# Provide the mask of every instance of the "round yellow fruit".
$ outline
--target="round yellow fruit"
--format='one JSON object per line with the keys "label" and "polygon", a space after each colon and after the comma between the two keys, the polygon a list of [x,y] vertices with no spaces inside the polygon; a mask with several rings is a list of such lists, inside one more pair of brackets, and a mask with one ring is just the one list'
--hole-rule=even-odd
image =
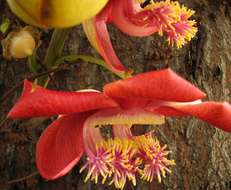
{"label": "round yellow fruit", "polygon": [[84,21],[96,15],[106,4],[109,0],[7,0],[8,3],[12,11],[25,22],[29,24],[41,27],[49,27],[47,28],[53,27],[57,28],[70,27],[79,24]]}

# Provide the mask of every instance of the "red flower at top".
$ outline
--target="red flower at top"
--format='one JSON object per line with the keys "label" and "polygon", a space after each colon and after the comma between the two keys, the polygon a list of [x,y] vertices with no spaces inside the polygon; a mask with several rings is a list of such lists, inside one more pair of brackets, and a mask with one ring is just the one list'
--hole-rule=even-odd
{"label": "red flower at top", "polygon": [[[25,80],[23,93],[19,100],[8,114],[9,118],[26,118],[50,116],[59,116],[43,133],[37,144],[36,151],[36,161],[38,169],[42,176],[47,179],[54,179],[64,175],[78,162],[84,151],[88,157],[87,163],[82,169],[88,169],[87,179],[95,180],[96,183],[100,177],[103,182],[107,179],[111,179],[111,183],[114,183],[117,188],[123,188],[127,178],[135,185],[136,181],[135,177],[138,173],[144,180],[151,181],[156,174],[160,182],[160,175],[165,176],[165,171],[169,172],[168,166],[175,164],[172,160],[168,160],[166,157],[168,153],[163,146],[162,149],[158,142],[149,137],[151,135],[145,135],[141,137],[133,137],[131,133],[130,129],[133,124],[163,124],[165,116],[184,116],[191,115],[203,120],[227,132],[231,132],[231,105],[227,103],[207,102],[202,102],[201,99],[205,97],[205,94],[191,84],[180,77],[168,68],[164,70],[156,71],[140,74],[125,80],[121,80],[110,83],[104,86],[103,92],[91,90],[87,90],[76,92],[65,92],[46,89],[35,85]],[[100,126],[112,125],[115,139],[105,141],[100,132]]]}
{"label": "red flower at top", "polygon": [[177,47],[180,48],[188,41],[190,41],[195,35],[198,29],[195,27],[196,21],[188,19],[194,14],[194,11],[188,9],[177,2],[168,0],[165,1],[155,2],[152,0],[144,7],[141,5],[146,1],[142,0],[109,0],[106,6],[98,15],[91,19],[83,22],[83,26],[86,34],[89,40],[93,46],[101,55],[105,60],[110,68],[115,72],[124,72],[128,70],[123,66],[118,58],[115,53],[111,43],[109,34],[107,30],[107,23],[112,23],[118,27],[122,31],[127,34],[131,36],[136,36],[140,37],[144,36],[148,36],[155,33],[159,33],[161,35],[166,35],[169,44],[172,45],[176,44]]}

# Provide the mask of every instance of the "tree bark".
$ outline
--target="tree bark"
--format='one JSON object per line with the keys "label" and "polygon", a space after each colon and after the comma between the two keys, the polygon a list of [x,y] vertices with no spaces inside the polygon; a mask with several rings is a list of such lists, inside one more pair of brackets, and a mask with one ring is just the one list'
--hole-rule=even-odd
{"label": "tree bark", "polygon": [[[170,48],[164,40],[156,35],[145,38],[132,38],[120,32],[115,27],[110,26],[111,39],[118,55],[125,65],[133,69],[137,73],[169,67],[204,91],[208,95],[206,100],[227,101],[231,103],[231,2],[227,0],[182,0],[181,2],[196,11],[195,19],[198,23],[199,30],[195,38],[181,49]],[[168,118],[166,123],[163,127],[156,130],[156,135],[162,144],[167,144],[172,153],[170,157],[176,161],[176,165],[172,169],[172,173],[167,176],[160,185],[156,180],[150,184],[138,180],[137,186],[133,187],[128,182],[125,189],[148,190],[158,190],[162,189],[169,190],[214,190],[226,190],[231,189],[231,135],[215,128],[203,122],[191,117],[185,118]],[[83,162],[79,163],[67,176],[55,181],[46,181],[38,175],[19,182],[7,184],[8,181],[26,176],[36,171],[35,160],[35,145],[42,131],[53,119],[11,120],[6,120],[0,128],[0,189],[7,190],[74,190],[114,189],[113,186],[96,185],[90,182],[84,183],[83,181],[86,174],[79,174],[79,170]],[[56,86],[51,84],[51,88],[70,90],[75,90],[87,88],[101,89],[103,85],[117,79],[112,74],[94,65],[80,62],[80,63],[54,75]],[[7,61],[0,57],[0,92],[1,96],[13,86],[30,74],[25,61]],[[77,25],[69,35],[65,48],[66,53],[82,53],[98,56],[94,49],[90,47],[81,27]],[[20,95],[22,89],[18,89],[6,99],[0,109],[0,121],[4,120],[8,112]],[[5,2],[0,1],[1,17],[9,17],[13,28],[22,24],[11,14]],[[50,32],[43,34],[42,39],[45,47],[50,36]],[[42,60],[45,49],[40,50]]]}

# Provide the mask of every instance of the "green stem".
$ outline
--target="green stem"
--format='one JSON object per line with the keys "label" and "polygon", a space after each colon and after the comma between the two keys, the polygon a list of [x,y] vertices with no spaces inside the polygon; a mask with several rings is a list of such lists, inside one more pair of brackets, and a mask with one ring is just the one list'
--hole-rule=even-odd
{"label": "green stem", "polygon": [[127,78],[131,77],[131,73],[129,72],[125,73],[127,72],[122,73],[118,72],[113,72],[103,60],[101,59],[86,55],[66,55],[68,56],[64,56],[57,60],[55,65],[59,65],[64,63],[67,62],[75,62],[79,60],[81,60],[85,62],[90,63],[96,64],[110,71],[111,72],[112,72],[120,78],[124,79]]}
{"label": "green stem", "polygon": [[[56,60],[62,55],[63,50],[66,37],[69,31],[69,29],[55,29],[52,35],[52,36],[47,52],[43,63],[46,68],[48,70],[57,66],[56,64]],[[39,79],[38,82],[40,85],[47,86],[48,82],[49,82],[49,78],[47,77],[43,77]]]}
{"label": "green stem", "polygon": [[39,64],[37,63],[36,56],[36,52],[35,52],[30,56],[28,57],[27,64],[31,72],[35,74],[36,73],[38,72],[39,68]]}

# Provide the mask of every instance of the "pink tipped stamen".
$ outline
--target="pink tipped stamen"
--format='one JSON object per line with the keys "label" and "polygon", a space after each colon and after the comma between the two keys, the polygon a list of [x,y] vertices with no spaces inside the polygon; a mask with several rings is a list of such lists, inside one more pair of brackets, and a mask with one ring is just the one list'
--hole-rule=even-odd
{"label": "pink tipped stamen", "polygon": [[198,29],[195,27],[196,21],[188,19],[194,14],[194,11],[190,10],[176,2],[166,0],[164,1],[156,2],[152,1],[144,8],[137,11],[127,11],[127,17],[134,25],[138,26],[149,27],[153,27],[153,33],[157,32],[161,35],[166,34],[169,44],[172,45],[176,44],[177,48],[181,48],[186,42],[191,40],[195,35]]}
{"label": "pink tipped stamen", "polygon": [[132,182],[132,183],[135,187],[136,183],[136,175],[135,177],[138,168],[140,164],[139,158],[136,158],[136,146],[133,141],[125,139],[121,139],[115,138],[117,139],[111,140],[110,146],[112,157],[111,168],[113,175],[110,184],[114,184],[116,188],[123,189],[126,183],[127,179]]}
{"label": "pink tipped stamen", "polygon": [[85,182],[90,179],[96,183],[98,183],[99,178],[101,175],[102,179],[102,184],[105,182],[107,177],[111,175],[109,171],[108,165],[110,161],[111,158],[109,152],[103,148],[101,147],[99,148],[98,148],[95,155],[94,156],[92,155],[88,156],[86,164],[81,168],[80,172],[81,172],[86,169],[88,170],[88,173],[85,179]]}
{"label": "pink tipped stamen", "polygon": [[166,171],[170,173],[171,173],[170,169],[168,167],[173,165],[175,164],[174,160],[168,160],[167,157],[168,153],[169,155],[169,151],[164,150],[168,147],[166,145],[162,147],[160,145],[159,141],[155,139],[154,139],[150,136],[142,137],[147,139],[145,142],[141,144],[145,139],[138,139],[139,145],[139,152],[141,157],[142,157],[144,165],[143,169],[140,171],[141,179],[146,180],[144,181],[152,182],[152,181],[156,175],[159,183],[160,181],[161,183],[161,174],[164,178],[166,175]]}
{"label": "pink tipped stamen", "polygon": [[[156,175],[159,181],[161,176],[165,177],[165,171],[170,172],[169,166],[173,165],[173,161],[168,160],[167,156],[169,152],[165,150],[166,146],[161,148],[158,140],[153,139],[151,135],[145,135],[136,137],[132,136],[130,129],[132,125],[131,122],[140,124],[148,121],[153,124],[159,124],[164,122],[162,116],[154,115],[151,116],[149,112],[138,110],[127,111],[115,110],[109,110],[105,112],[95,114],[86,121],[84,127],[84,133],[85,149],[87,156],[86,164],[82,167],[80,172],[87,170],[87,175],[84,181],[90,180],[97,183],[101,180],[103,185],[107,180],[110,185],[114,184],[117,189],[124,189],[127,180],[131,182],[136,187],[136,178],[139,174],[142,179],[151,182]],[[104,140],[100,132],[99,127],[94,126],[106,125],[105,124],[113,125],[114,138],[112,139]]]}
{"label": "pink tipped stamen", "polygon": [[[165,150],[167,146],[160,147],[159,141],[154,139],[150,136],[143,136],[137,137],[131,140],[125,139],[110,139],[99,144],[97,144],[97,150],[95,156],[88,156],[86,164],[82,167],[81,172],[86,169],[89,171],[85,179],[85,182],[90,179],[96,183],[98,183],[100,177],[103,185],[108,178],[110,186],[113,183],[117,189],[123,189],[125,185],[127,180],[132,182],[133,185],[136,186],[136,176],[140,175],[141,179],[150,182],[156,177],[160,183],[161,181],[161,176],[166,177],[166,172],[171,173],[169,167],[174,165],[174,161],[167,159],[169,152]],[[149,143],[153,143],[153,145]]]}

